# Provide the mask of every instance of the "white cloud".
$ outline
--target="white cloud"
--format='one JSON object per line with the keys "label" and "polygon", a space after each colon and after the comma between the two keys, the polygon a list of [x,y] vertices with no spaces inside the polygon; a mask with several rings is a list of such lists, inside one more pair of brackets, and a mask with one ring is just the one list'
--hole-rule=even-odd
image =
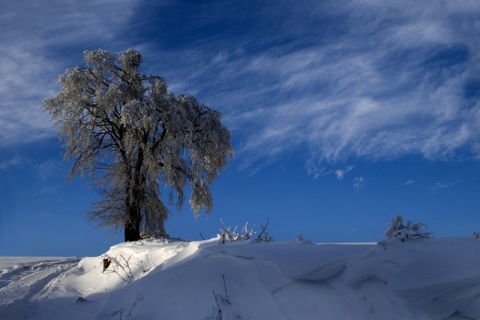
{"label": "white cloud", "polygon": [[363,176],[359,176],[361,177],[356,177],[353,181],[353,186],[356,190],[357,189],[361,188],[365,186],[366,180]]}
{"label": "white cloud", "polygon": [[[237,154],[246,154],[250,163],[258,159],[273,158],[308,147],[311,157],[320,163],[325,161],[332,163],[354,157],[377,159],[390,159],[409,154],[419,154],[430,159],[447,159],[460,150],[468,149],[477,154],[476,142],[480,134],[478,123],[479,105],[465,99],[463,93],[465,81],[472,77],[477,77],[480,47],[473,37],[473,29],[480,33],[480,24],[460,26],[454,22],[454,12],[444,11],[441,2],[434,5],[409,0],[408,5],[397,6],[394,2],[387,2],[398,11],[386,11],[379,7],[364,9],[362,13],[344,12],[359,19],[350,26],[350,31],[340,39],[291,51],[267,50],[245,60],[225,64],[224,67],[239,70],[236,80],[242,79],[241,75],[255,79],[256,88],[247,95],[248,87],[233,93],[233,98],[242,101],[242,111],[255,117],[244,117],[238,110],[230,120],[233,128],[246,136],[246,140],[237,150]],[[352,1],[350,9],[361,9],[362,2]],[[472,10],[479,12],[480,3],[472,4]],[[245,126],[252,130],[251,135],[241,131]],[[372,18],[365,27],[359,23]],[[265,98],[259,109],[260,96]],[[473,22],[473,15],[465,19]],[[459,47],[458,52],[453,50],[455,46]],[[448,58],[457,53],[458,57]]]}
{"label": "white cloud", "polygon": [[108,44],[122,28],[129,18],[136,4],[131,1],[94,1],[56,0],[47,2],[37,1],[10,1],[2,0],[0,16],[2,23],[0,30],[0,67],[2,74],[0,81],[0,126],[2,130],[0,141],[0,147],[29,143],[55,135],[48,115],[40,109],[45,98],[54,94],[58,88],[56,86],[57,75],[65,69],[81,62],[70,57],[64,52],[76,47],[81,47],[74,57],[79,58],[88,45]]}
{"label": "white cloud", "polygon": [[450,183],[442,183],[439,182],[435,183],[432,187],[432,191],[434,192],[451,187],[453,185]]}
{"label": "white cloud", "polygon": [[38,191],[33,193],[33,196],[43,196],[47,194],[57,194],[58,192],[58,190],[54,187],[44,187]]}
{"label": "white cloud", "polygon": [[66,167],[65,163],[61,161],[58,159],[50,159],[43,162],[36,166],[36,170],[39,176],[42,181],[48,180],[49,178],[58,176],[63,178],[65,175]]}
{"label": "white cloud", "polygon": [[[419,154],[431,159],[446,159],[461,149],[469,149],[480,156],[476,142],[480,133],[479,119],[480,105],[463,99],[464,82],[471,78],[478,78],[480,55],[480,46],[473,36],[480,28],[473,12],[480,12],[480,3],[471,2],[468,9],[458,9],[442,3],[429,4],[420,1],[367,1],[353,0],[340,7],[333,1],[292,7],[290,2],[281,2],[265,16],[258,9],[262,23],[255,33],[232,39],[218,36],[205,43],[200,39],[180,51],[158,50],[152,45],[146,47],[149,60],[162,55],[161,65],[151,65],[152,70],[162,70],[173,91],[194,93],[203,102],[222,112],[226,124],[233,132],[237,159],[243,162],[242,167],[259,168],[259,162],[267,163],[293,152],[303,152],[309,169],[316,177],[324,173],[324,163],[332,164],[356,157],[367,159],[390,159],[409,154]],[[269,19],[274,20],[274,28],[262,29],[261,25],[269,25]],[[449,53],[458,54],[458,60],[448,60]],[[463,23],[457,23],[459,14]],[[261,47],[262,43],[275,43]]]}
{"label": "white cloud", "polygon": [[406,186],[414,184],[416,182],[413,180],[408,180],[401,185],[402,186]]}
{"label": "white cloud", "polygon": [[340,169],[335,170],[335,172],[334,172],[337,178],[337,180],[342,180],[348,172],[350,172],[353,168],[353,166],[349,166],[342,170]]}
{"label": "white cloud", "polygon": [[6,169],[13,166],[18,166],[23,164],[23,159],[18,157],[13,157],[13,158],[0,162],[0,170]]}
{"label": "white cloud", "polygon": [[[334,165],[356,157],[364,159],[389,159],[411,154],[418,154],[431,159],[446,159],[460,150],[469,150],[480,159],[480,103],[463,97],[465,81],[480,78],[480,44],[474,36],[480,32],[477,16],[480,12],[480,1],[462,1],[452,6],[450,2],[352,0],[339,7],[336,1],[309,2],[292,5],[290,1],[279,1],[278,5],[247,13],[244,4],[233,2],[242,10],[228,9],[246,14],[253,27],[234,38],[224,29],[205,40],[200,38],[175,49],[162,49],[154,42],[161,40],[138,39],[148,72],[163,75],[174,92],[195,94],[200,101],[222,112],[225,124],[232,130],[237,159],[243,163],[243,167],[257,168],[292,152],[302,153],[313,176],[323,175],[324,164]],[[6,128],[0,141],[0,146],[23,142],[25,129],[32,130],[29,141],[53,135],[47,115],[39,110],[44,97],[54,94],[56,75],[71,63],[54,55],[53,45],[62,50],[114,42],[114,46],[123,47],[116,39],[116,34],[130,17],[135,6],[126,1],[77,2],[73,0],[39,8],[28,7],[18,11],[16,1],[5,2],[8,10],[3,10],[0,17],[11,28],[0,32],[0,53],[7,58],[0,65],[6,73],[0,80],[0,127]],[[195,21],[195,28],[199,29],[223,17],[224,5],[218,5],[206,21]]]}

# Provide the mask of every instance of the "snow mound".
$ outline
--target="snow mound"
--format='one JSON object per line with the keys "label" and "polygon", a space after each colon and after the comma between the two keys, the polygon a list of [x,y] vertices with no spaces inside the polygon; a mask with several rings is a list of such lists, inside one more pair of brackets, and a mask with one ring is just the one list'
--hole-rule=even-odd
{"label": "snow mound", "polygon": [[[181,319],[420,319],[480,319],[480,240],[449,237],[449,239],[393,240],[385,244],[318,244],[295,242],[252,244],[247,242],[220,244],[218,239],[194,242],[159,240],[151,239],[117,245],[101,256],[85,258],[78,262],[73,260],[50,261],[46,263],[47,277],[29,268],[22,276],[14,276],[14,266],[8,265],[0,276],[1,281],[8,281],[12,286],[23,278],[38,279],[27,294],[22,295],[0,287],[0,319]],[[104,271],[104,259],[111,262]],[[0,271],[4,262],[0,257]]]}

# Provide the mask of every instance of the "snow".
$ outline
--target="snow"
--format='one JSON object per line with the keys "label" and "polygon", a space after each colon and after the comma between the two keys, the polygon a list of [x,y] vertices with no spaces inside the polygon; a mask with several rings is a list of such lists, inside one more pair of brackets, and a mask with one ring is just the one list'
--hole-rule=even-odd
{"label": "snow", "polygon": [[[118,244],[99,257],[75,258],[34,258],[0,257],[0,319],[282,319],[435,319],[480,319],[480,239],[464,238],[424,239],[403,241],[392,239],[382,243],[315,244],[304,241],[253,244],[246,241],[221,244],[219,237],[211,240],[192,242],[149,239],[131,243]],[[103,259],[112,260],[111,264],[103,272]]]}

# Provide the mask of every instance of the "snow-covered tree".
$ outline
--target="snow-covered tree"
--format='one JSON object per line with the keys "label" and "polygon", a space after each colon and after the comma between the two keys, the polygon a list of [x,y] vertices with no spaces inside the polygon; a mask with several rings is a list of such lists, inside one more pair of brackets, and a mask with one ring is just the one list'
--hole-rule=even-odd
{"label": "snow-covered tree", "polygon": [[98,221],[100,226],[125,227],[125,241],[139,240],[141,231],[165,235],[164,223],[169,215],[169,210],[163,202],[159,182],[170,188],[169,195],[170,204],[175,203],[179,211],[184,201],[184,189],[188,182],[191,187],[189,202],[196,218],[203,207],[208,214],[212,208],[213,202],[209,186],[234,154],[230,142],[230,132],[221,124],[221,114],[198,102],[194,96],[184,94],[176,96],[167,90],[166,81],[159,76],[141,74],[139,70],[142,60],[140,53],[131,49],[117,55],[103,50],[84,52],[86,66],[67,69],[59,78],[62,88],[56,96],[45,100],[44,107],[59,127],[59,137],[64,141],[66,148],[65,159],[74,159],[69,178],[77,174],[85,178],[90,176],[92,185],[97,188],[102,198],[87,215],[92,219]]}
{"label": "snow-covered tree", "polygon": [[403,222],[403,218],[398,212],[396,216],[388,226],[387,232],[386,230],[385,235],[388,238],[397,238],[403,241],[407,240],[408,238],[417,239],[427,239],[431,237],[432,232],[424,232],[422,228],[427,227],[425,224],[420,222],[414,223],[409,220],[405,226]]}

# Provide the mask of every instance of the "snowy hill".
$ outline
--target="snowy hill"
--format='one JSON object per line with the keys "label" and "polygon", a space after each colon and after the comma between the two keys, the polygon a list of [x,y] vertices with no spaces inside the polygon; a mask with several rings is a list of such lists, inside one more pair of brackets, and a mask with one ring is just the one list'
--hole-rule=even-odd
{"label": "snowy hill", "polygon": [[[195,242],[148,240],[117,245],[101,256],[81,259],[39,258],[22,259],[0,258],[0,319],[191,319],[435,319],[480,319],[480,239],[447,238],[441,239],[394,241],[382,244],[315,244],[300,241],[277,243],[252,244],[245,241],[220,245],[219,239]],[[103,259],[111,261],[109,267],[103,272]]]}

